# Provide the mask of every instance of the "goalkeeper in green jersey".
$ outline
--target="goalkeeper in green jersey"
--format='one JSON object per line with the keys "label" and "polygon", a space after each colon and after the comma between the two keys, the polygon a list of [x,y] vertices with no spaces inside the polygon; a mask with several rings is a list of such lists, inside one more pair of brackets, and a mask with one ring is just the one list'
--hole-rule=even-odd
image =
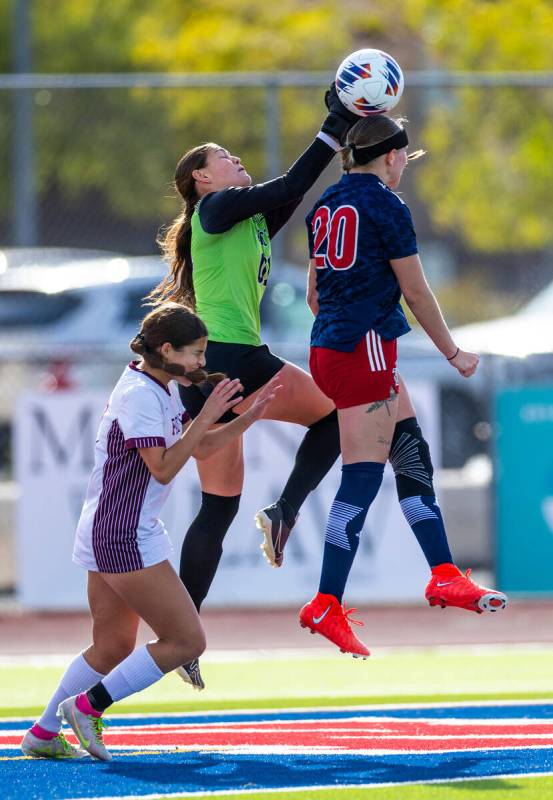
{"label": "goalkeeper in green jersey", "polygon": [[[287,223],[303,196],[333,159],[349,129],[359,118],[343,107],[333,84],[325,96],[328,113],[315,139],[283,176],[255,186],[240,159],[216,143],[203,144],[187,152],[176,165],[175,186],[183,202],[182,212],[159,241],[171,271],[149,297],[156,302],[171,299],[192,306],[210,331],[205,363],[208,372],[221,372],[242,382],[244,400],[218,421],[223,425],[248,409],[261,388],[278,372],[281,389],[265,413],[265,418],[302,424],[307,429],[296,456],[294,466],[278,500],[255,516],[263,535],[263,550],[270,563],[277,568],[283,563],[283,549],[301,506],[310,492],[315,489],[338,457],[340,450],[336,409],[307,372],[273,354],[261,341],[259,307],[271,270],[271,238]],[[238,438],[210,458],[197,462],[202,490],[202,506],[186,533],[181,554],[180,575],[198,611],[210,588],[222,554],[222,541],[238,510],[244,475],[242,441]],[[181,388],[182,401],[192,418],[200,412],[211,386]],[[204,688],[196,661],[182,669],[181,676],[197,688]]]}

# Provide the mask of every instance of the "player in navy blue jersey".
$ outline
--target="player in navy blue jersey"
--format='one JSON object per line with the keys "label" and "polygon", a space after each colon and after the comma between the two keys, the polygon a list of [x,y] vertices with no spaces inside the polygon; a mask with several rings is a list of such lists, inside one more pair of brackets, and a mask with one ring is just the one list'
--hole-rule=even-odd
{"label": "player in navy blue jersey", "polygon": [[440,352],[461,375],[468,378],[477,370],[478,355],[461,350],[454,342],[422,269],[411,213],[396,191],[408,161],[423,154],[419,151],[407,156],[408,139],[402,121],[379,115],[362,119],[350,129],[342,155],[343,177],[327,189],[307,217],[310,257],[308,303],[315,316],[311,339],[310,368],[316,383],[337,406],[343,463],[341,483],[328,518],[319,592],[300,612],[300,624],[332,641],[343,651],[366,658],[370,652],[351,630],[350,610],[341,601],[367,512],[381,485],[385,463],[389,459],[394,470],[400,504],[433,572],[425,592],[430,605],[454,606],[478,612],[498,610],[506,605],[506,595],[477,585],[454,565],[433,485],[433,466],[407,390],[397,371],[397,338],[410,329],[399,301],[402,293],[411,311]]}

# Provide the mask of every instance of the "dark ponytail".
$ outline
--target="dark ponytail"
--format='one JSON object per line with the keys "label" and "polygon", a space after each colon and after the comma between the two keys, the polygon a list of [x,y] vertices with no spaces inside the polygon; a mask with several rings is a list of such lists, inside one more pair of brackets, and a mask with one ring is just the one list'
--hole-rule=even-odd
{"label": "dark ponytail", "polygon": [[196,183],[192,173],[196,170],[205,167],[208,153],[219,148],[215,143],[206,143],[189,150],[179,161],[175,171],[174,186],[183,201],[182,211],[172,223],[160,232],[156,243],[161,247],[164,260],[169,264],[170,272],[150,293],[146,299],[156,304],[170,300],[183,303],[195,310],[195,295],[193,287],[191,245],[192,234],[191,221],[195,206],[199,199],[196,188]]}
{"label": "dark ponytail", "polygon": [[209,374],[200,369],[187,373],[181,365],[170,363],[165,360],[159,352],[159,348],[166,342],[170,343],[175,349],[179,349],[207,336],[208,332],[204,323],[194,312],[182,304],[177,302],[168,301],[159,305],[146,315],[142,322],[140,331],[131,341],[129,345],[131,350],[140,355],[149,366],[155,369],[161,369],[173,375],[186,375],[194,383],[201,383],[207,381],[215,385],[226,376],[221,373],[215,373]]}

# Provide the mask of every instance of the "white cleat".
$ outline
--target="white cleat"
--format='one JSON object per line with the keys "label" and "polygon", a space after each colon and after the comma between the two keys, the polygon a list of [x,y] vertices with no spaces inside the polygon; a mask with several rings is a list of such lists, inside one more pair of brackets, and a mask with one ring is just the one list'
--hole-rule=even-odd
{"label": "white cleat", "polygon": [[102,717],[97,717],[91,714],[84,713],[79,710],[76,704],[77,697],[74,696],[67,699],[60,704],[58,708],[57,715],[69,725],[73,730],[83,748],[91,755],[99,760],[112,761],[112,756],[105,747],[102,736],[105,725]]}
{"label": "white cleat", "polygon": [[194,659],[194,660],[177,668],[175,671],[184,682],[189,684],[196,690],[200,691],[205,689],[205,684],[201,675],[199,663],[199,659]]}
{"label": "white cleat", "polygon": [[494,590],[486,590],[486,593],[481,596],[478,600],[478,610],[485,612],[495,612],[504,609],[508,603],[508,598],[504,593]]}
{"label": "white cleat", "polygon": [[279,501],[256,513],[255,518],[256,527],[263,533],[263,542],[260,546],[266,560],[273,567],[277,568],[282,566],[283,560],[283,551],[297,518],[294,521],[290,527],[286,524],[282,507]]}
{"label": "white cleat", "polygon": [[21,743],[21,749],[24,754],[29,757],[61,760],[66,759],[79,759],[89,756],[87,752],[74,746],[69,743],[61,731],[54,737],[48,740],[43,739],[36,736],[30,730],[26,732]]}

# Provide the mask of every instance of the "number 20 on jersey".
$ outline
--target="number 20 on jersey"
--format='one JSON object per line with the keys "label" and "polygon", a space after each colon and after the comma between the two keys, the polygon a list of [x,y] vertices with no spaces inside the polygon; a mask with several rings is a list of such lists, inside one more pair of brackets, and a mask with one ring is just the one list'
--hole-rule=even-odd
{"label": "number 20 on jersey", "polygon": [[349,205],[341,205],[331,213],[329,206],[322,206],[318,208],[312,219],[313,241],[313,257],[316,268],[321,269],[330,268],[336,270],[346,270],[352,267],[355,262],[357,255],[358,234],[359,220],[357,209]]}

